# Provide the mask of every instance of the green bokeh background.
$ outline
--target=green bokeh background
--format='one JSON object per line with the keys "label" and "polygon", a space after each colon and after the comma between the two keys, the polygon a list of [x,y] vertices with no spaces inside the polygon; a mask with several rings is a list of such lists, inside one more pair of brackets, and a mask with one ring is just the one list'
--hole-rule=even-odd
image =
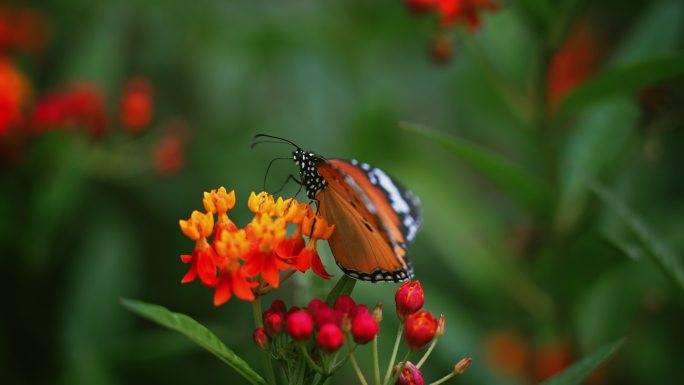
{"label": "green bokeh background", "polygon": [[[475,360],[460,384],[525,384],[529,379],[503,376],[488,365],[484,343],[495,330],[514,330],[533,346],[564,338],[577,358],[626,335],[626,347],[609,364],[602,383],[621,384],[675,383],[684,357],[684,316],[682,292],[655,264],[644,246],[619,217],[587,188],[586,177],[597,179],[638,216],[681,264],[684,247],[684,207],[682,77],[669,78],[660,84],[665,90],[664,107],[654,112],[641,105],[633,92],[618,92],[562,114],[540,126],[533,115],[548,39],[533,10],[537,1],[505,1],[500,12],[484,15],[482,29],[457,37],[451,62],[436,66],[427,55],[436,20],[412,17],[402,1],[251,1],[63,1],[35,2],[48,21],[49,43],[41,58],[17,58],[37,90],[51,90],[78,79],[101,85],[113,111],[123,83],[133,75],[144,75],[155,87],[155,120],[146,133],[132,137],[113,124],[110,134],[96,143],[72,133],[52,133],[28,142],[23,163],[3,166],[0,199],[0,242],[3,258],[0,375],[4,384],[241,383],[234,372],[181,336],[140,319],[119,306],[119,297],[137,298],[185,313],[205,324],[257,369],[259,355],[249,336],[253,328],[250,305],[235,299],[218,309],[211,304],[212,292],[198,283],[180,285],[186,266],[177,258],[194,247],[180,232],[176,221],[201,208],[202,192],[222,185],[236,190],[238,201],[233,217],[239,225],[250,220],[246,204],[250,191],[261,191],[266,164],[275,156],[289,156],[291,148],[281,145],[249,146],[257,132],[282,136],[327,157],[355,158],[383,168],[413,190],[423,200],[425,223],[410,251],[417,275],[426,290],[426,309],[447,317],[447,332],[424,371],[429,381],[442,376],[464,355]],[[673,0],[641,2],[603,1],[549,2],[556,9],[577,9],[607,44],[599,72],[668,55],[681,55],[684,41],[684,2]],[[535,176],[548,194],[548,201],[522,202],[457,153],[399,122],[413,122],[494,152]],[[147,164],[147,147],[159,138],[165,119],[178,116],[188,121],[190,132],[183,170],[171,176],[157,175]],[[385,303],[380,339],[383,363],[389,355],[395,327],[392,284],[357,284],[354,296],[364,304]],[[283,298],[290,304],[302,306],[315,296],[323,296],[332,285],[308,274],[292,280],[263,300]],[[272,192],[295,167],[289,162],[278,162],[266,182]],[[349,369],[332,383],[345,384],[355,380]],[[341,274],[325,249],[325,263],[334,275]],[[511,86],[517,92],[512,104],[502,89]],[[523,236],[529,242],[523,252],[515,248]],[[288,185],[281,194],[292,195],[298,186]]]}

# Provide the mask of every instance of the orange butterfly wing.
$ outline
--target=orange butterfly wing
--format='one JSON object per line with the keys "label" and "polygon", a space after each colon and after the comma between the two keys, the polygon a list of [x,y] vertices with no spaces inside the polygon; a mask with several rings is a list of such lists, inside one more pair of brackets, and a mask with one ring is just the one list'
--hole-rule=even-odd
{"label": "orange butterfly wing", "polygon": [[[354,164],[343,160],[334,159],[319,162],[316,169],[328,185],[317,193],[316,198],[319,202],[319,211],[337,227],[328,241],[337,263],[345,273],[357,279],[374,281],[389,281],[400,282],[412,277],[412,268],[407,258],[407,240],[411,240],[421,222],[417,200],[410,198],[409,210],[395,210],[393,199],[398,199],[396,194],[392,195],[382,187],[401,189],[408,192],[390,179],[391,185],[378,183],[378,175],[368,174]],[[412,221],[411,227],[404,225]],[[379,169],[371,169],[383,174]],[[376,187],[371,178],[375,179]]]}

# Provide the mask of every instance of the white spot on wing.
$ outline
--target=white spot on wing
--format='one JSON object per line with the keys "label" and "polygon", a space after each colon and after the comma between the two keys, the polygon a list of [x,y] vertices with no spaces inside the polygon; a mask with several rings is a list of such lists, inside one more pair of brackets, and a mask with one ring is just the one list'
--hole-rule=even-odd
{"label": "white spot on wing", "polygon": [[390,177],[381,170],[375,167],[369,174],[376,178],[377,178],[377,183],[381,188],[387,192],[392,208],[395,212],[400,213],[410,213],[410,207],[395,184],[392,181]]}

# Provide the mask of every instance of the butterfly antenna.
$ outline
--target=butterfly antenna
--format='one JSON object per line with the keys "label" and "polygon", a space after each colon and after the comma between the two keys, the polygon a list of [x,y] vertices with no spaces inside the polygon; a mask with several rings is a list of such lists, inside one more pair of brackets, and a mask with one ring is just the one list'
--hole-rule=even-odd
{"label": "butterfly antenna", "polygon": [[[301,148],[293,142],[284,138],[279,137],[271,135],[263,134],[258,134],[254,136],[251,146],[253,149],[257,144],[266,143],[277,143],[288,144],[293,146],[298,149]],[[265,138],[276,139],[274,140],[259,140],[259,138]]]}
{"label": "butterfly antenna", "polygon": [[278,157],[280,158],[275,158],[270,161],[268,165],[264,176],[263,183],[263,191],[266,191],[266,183],[267,177],[269,173],[271,167],[275,161],[280,160],[288,160],[292,158],[288,157]]}

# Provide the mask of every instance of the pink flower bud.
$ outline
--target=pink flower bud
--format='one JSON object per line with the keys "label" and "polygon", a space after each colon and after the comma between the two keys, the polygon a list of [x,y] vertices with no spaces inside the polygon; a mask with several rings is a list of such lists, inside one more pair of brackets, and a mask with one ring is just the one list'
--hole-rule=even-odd
{"label": "pink flower bud", "polygon": [[318,332],[316,339],[317,346],[324,351],[333,352],[339,349],[343,342],[343,335],[340,329],[336,324],[332,323],[328,323],[323,325]]}
{"label": "pink flower bud", "polygon": [[[411,361],[407,362],[398,378],[396,385],[424,385],[425,381],[421,372]],[[401,361],[394,369],[394,374],[400,368],[403,363]]]}
{"label": "pink flower bud", "polygon": [[361,344],[365,344],[371,341],[375,337],[378,332],[379,327],[373,316],[368,313],[361,313],[356,316],[352,321],[351,331],[355,342]]}
{"label": "pink flower bud", "polygon": [[253,333],[253,339],[256,345],[261,348],[263,349],[267,348],[269,342],[269,338],[262,327],[258,327]]}
{"label": "pink flower bud", "polygon": [[306,341],[310,337],[313,332],[313,321],[310,315],[306,312],[301,310],[297,310],[289,314],[286,320],[286,329],[288,333],[294,340],[299,341]]}

